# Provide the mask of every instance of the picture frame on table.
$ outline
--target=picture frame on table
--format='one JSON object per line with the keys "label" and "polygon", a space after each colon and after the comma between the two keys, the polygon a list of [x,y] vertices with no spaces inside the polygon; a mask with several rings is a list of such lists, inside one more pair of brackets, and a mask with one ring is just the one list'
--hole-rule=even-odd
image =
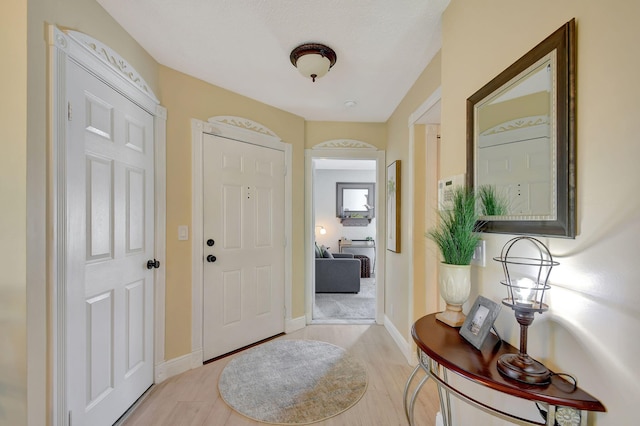
{"label": "picture frame on table", "polygon": [[478,296],[474,302],[466,318],[464,323],[460,329],[459,334],[475,347],[476,349],[480,350],[490,331],[501,309],[501,305],[493,301],[482,296]]}

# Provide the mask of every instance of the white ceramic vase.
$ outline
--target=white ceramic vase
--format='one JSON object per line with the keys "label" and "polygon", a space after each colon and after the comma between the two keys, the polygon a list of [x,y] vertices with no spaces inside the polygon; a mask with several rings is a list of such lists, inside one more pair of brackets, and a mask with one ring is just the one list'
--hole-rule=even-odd
{"label": "white ceramic vase", "polygon": [[440,263],[439,268],[439,289],[441,297],[446,301],[446,310],[435,315],[437,319],[452,327],[458,327],[462,326],[465,320],[465,316],[462,312],[462,306],[467,300],[470,294],[470,273],[471,269],[470,265],[455,265]]}

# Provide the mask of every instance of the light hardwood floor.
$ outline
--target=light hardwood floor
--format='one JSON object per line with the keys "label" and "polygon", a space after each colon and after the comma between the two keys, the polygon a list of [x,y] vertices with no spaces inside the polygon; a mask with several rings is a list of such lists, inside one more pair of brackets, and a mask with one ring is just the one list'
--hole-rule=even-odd
{"label": "light hardwood floor", "polygon": [[[402,397],[405,383],[413,368],[408,363],[384,327],[379,325],[311,325],[299,331],[280,337],[280,339],[305,339],[325,341],[346,349],[366,365],[369,377],[368,387],[362,399],[353,407],[335,417],[313,424],[320,426],[377,426],[408,425],[404,413]],[[220,397],[217,386],[220,373],[236,354],[173,377],[152,388],[146,398],[126,419],[122,424],[128,426],[217,426],[264,425],[243,416],[230,409]],[[439,406],[435,384],[429,380],[422,390],[416,403],[415,414],[416,424],[420,426],[433,426]]]}

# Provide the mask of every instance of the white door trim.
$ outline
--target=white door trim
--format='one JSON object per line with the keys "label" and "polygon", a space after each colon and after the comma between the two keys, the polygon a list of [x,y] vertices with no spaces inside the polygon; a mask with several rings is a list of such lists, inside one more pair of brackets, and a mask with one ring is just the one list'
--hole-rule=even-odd
{"label": "white door trim", "polygon": [[[407,194],[413,194],[415,183],[415,161],[417,160],[415,156],[415,130],[414,126],[417,124],[427,124],[427,118],[432,114],[439,105],[441,98],[441,87],[438,87],[409,117],[408,121],[409,135],[409,152],[408,171]],[[424,218],[415,218],[414,196],[408,196],[410,217],[408,228],[408,234],[407,254],[408,258],[413,260],[414,246],[414,232],[416,220],[424,220]],[[408,318],[409,330],[402,330],[401,336],[411,336],[411,328],[414,322],[414,273],[413,268],[409,268],[408,311]],[[410,338],[408,341],[397,342],[409,363],[413,364],[417,363],[414,349],[414,344]],[[439,159],[430,157],[427,160],[426,168],[438,167]],[[438,109],[437,114],[439,119],[440,114]]]}
{"label": "white door trim", "polygon": [[292,190],[292,148],[290,144],[284,142],[273,132],[259,123],[241,117],[222,116],[211,118],[206,122],[192,118],[192,335],[191,368],[203,363],[203,255],[203,182],[202,152],[204,134],[210,134],[282,151],[284,152],[286,172],[285,181],[285,272],[285,298],[284,302],[285,310],[285,331],[289,330],[293,321],[291,305],[292,301]]}
{"label": "white door trim", "polygon": [[376,262],[376,323],[384,324],[385,265],[386,239],[378,237],[386,234],[386,183],[385,151],[361,141],[339,139],[324,142],[305,150],[305,305],[306,324],[310,324],[312,320],[313,299],[314,295],[313,280],[315,273],[315,254],[313,248],[314,238],[313,173],[313,159],[319,158],[332,159],[355,159],[376,160],[376,210],[376,233],[377,237],[375,258]]}
{"label": "white door trim", "polygon": [[[52,370],[51,387],[51,423],[55,426],[66,426],[69,422],[66,397],[65,341],[66,337],[65,282],[67,272],[66,241],[65,189],[66,181],[65,165],[66,121],[69,114],[66,97],[66,69],[69,61],[75,62],[149,113],[154,117],[155,171],[155,257],[163,266],[154,272],[155,291],[154,348],[154,366],[164,360],[164,333],[165,241],[166,181],[165,177],[166,109],[159,105],[159,101],[138,72],[114,51],[99,41],[76,31],[63,31],[49,24],[47,38],[49,49],[49,84],[50,92],[49,115],[50,120],[49,143],[50,151],[49,155],[47,229],[51,239],[47,246],[47,258],[51,260],[47,270],[48,285],[51,290],[50,301],[51,313],[50,317],[52,350],[50,358],[46,361]],[[46,329],[30,330],[45,339],[49,336]]]}

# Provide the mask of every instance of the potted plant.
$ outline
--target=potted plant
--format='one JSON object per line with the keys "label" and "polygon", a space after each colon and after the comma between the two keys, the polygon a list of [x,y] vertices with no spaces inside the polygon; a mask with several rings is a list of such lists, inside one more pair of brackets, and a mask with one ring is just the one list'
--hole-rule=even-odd
{"label": "potted plant", "polygon": [[478,214],[476,206],[476,198],[473,191],[464,187],[457,187],[452,191],[450,208],[438,211],[439,223],[427,232],[427,237],[434,241],[443,257],[439,267],[439,287],[440,293],[446,303],[446,310],[436,315],[437,319],[453,327],[460,327],[464,322],[465,316],[462,312],[462,304],[468,299],[470,292],[470,264],[476,247],[480,239],[479,235],[476,233],[478,224]]}

